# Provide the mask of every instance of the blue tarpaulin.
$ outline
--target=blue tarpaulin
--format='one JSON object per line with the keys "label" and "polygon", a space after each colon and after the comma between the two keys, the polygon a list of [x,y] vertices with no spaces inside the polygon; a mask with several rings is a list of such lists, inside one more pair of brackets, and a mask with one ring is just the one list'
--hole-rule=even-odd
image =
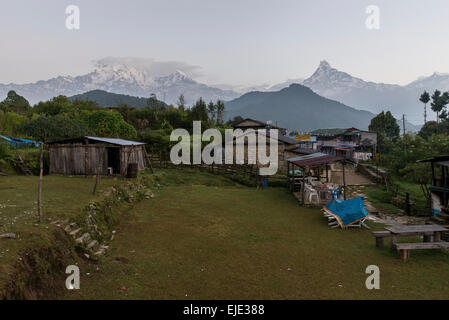
{"label": "blue tarpaulin", "polygon": [[22,145],[26,145],[30,146],[39,147],[41,144],[41,142],[37,142],[32,140],[24,139],[22,138],[8,137],[1,135],[0,136],[0,142],[3,141],[5,141],[15,147],[18,147]]}
{"label": "blue tarpaulin", "polygon": [[344,201],[338,199],[334,199],[325,206],[324,209],[326,212],[334,216],[340,223],[342,227],[346,227],[353,224],[358,222],[368,216],[369,214],[366,209],[364,203],[364,198],[363,196]]}

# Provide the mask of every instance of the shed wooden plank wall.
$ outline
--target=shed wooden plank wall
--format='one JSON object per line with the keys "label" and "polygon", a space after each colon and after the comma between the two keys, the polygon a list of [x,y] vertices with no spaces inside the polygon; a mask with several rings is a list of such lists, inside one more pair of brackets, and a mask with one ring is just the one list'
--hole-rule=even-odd
{"label": "shed wooden plank wall", "polygon": [[122,175],[126,174],[128,163],[138,163],[138,169],[142,170],[146,168],[144,146],[124,147],[94,144],[90,145],[74,144],[66,145],[49,145],[50,174],[92,175],[96,175],[100,160],[102,163],[101,174],[107,174],[108,160],[108,155],[107,148],[120,148],[120,170]]}
{"label": "shed wooden plank wall", "polygon": [[138,165],[138,171],[142,170],[146,168],[145,154],[143,150],[144,146],[125,146],[120,148],[121,152],[120,151],[121,173],[123,175],[127,173],[128,162],[129,163],[137,163]]}

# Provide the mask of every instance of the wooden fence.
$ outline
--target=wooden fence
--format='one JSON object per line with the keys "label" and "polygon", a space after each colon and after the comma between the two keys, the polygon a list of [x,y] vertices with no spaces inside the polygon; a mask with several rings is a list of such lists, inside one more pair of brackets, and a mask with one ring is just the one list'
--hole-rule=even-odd
{"label": "wooden fence", "polygon": [[203,164],[181,164],[177,165],[173,164],[169,158],[169,154],[161,152],[158,154],[151,153],[149,157],[152,163],[153,168],[188,168],[197,169],[201,171],[206,171],[211,173],[227,175],[236,175],[254,181],[254,183],[259,183],[261,178],[259,174],[259,169],[256,165],[236,164],[210,164],[210,165],[202,163]]}
{"label": "wooden fence", "polygon": [[407,215],[431,215],[430,202],[430,196],[425,193],[425,188],[423,188],[423,199],[414,198],[407,192],[401,191],[398,185],[394,183],[389,173],[372,165],[364,165],[358,164],[357,170],[369,178],[374,182],[385,187],[387,191],[391,194],[391,203],[397,207],[404,210]]}

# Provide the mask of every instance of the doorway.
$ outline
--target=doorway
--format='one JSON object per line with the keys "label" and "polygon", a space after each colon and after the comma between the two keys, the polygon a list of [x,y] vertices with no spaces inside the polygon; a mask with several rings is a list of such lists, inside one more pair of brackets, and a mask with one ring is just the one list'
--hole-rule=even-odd
{"label": "doorway", "polygon": [[112,174],[120,174],[120,148],[114,148],[110,147],[108,148],[107,149],[108,161],[108,165],[107,163],[108,168],[112,168]]}

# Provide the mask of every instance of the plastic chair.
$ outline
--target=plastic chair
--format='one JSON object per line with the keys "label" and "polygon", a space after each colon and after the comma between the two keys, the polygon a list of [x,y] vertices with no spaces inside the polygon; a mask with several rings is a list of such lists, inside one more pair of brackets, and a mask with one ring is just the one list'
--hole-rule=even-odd
{"label": "plastic chair", "polygon": [[315,198],[315,203],[319,204],[320,200],[319,199],[319,195],[317,191],[310,186],[306,184],[306,194],[309,203],[313,203],[313,199]]}

